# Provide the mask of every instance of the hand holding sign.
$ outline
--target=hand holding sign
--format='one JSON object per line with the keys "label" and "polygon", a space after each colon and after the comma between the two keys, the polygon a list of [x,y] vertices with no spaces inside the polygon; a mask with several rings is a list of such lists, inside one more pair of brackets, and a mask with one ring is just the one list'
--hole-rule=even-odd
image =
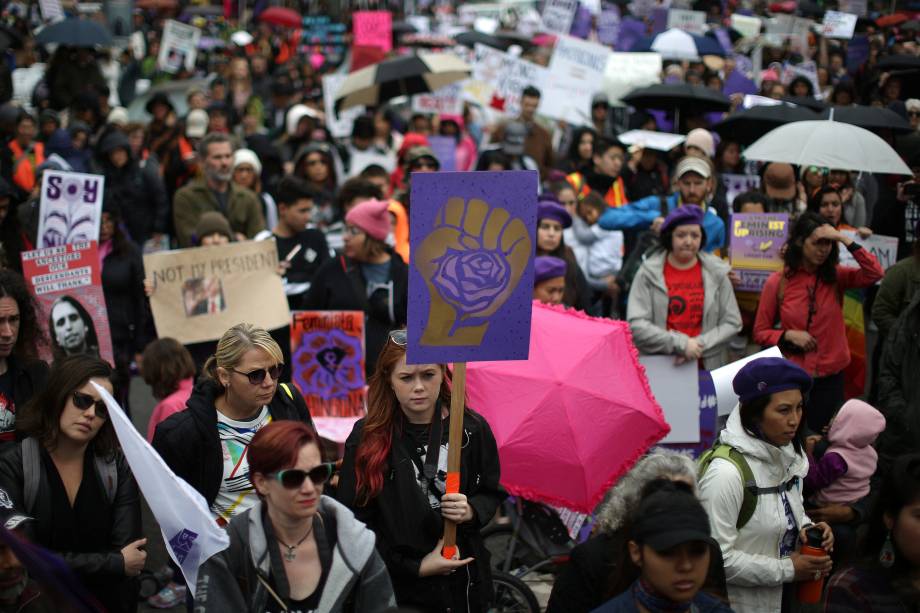
{"label": "hand holding sign", "polygon": [[435,230],[429,234],[417,252],[415,264],[425,280],[431,299],[429,322],[420,344],[479,345],[489,324],[483,321],[498,310],[515,290],[526,267],[532,251],[531,239],[523,221],[510,216],[507,211],[477,199],[466,201],[462,198],[451,198],[437,216]]}

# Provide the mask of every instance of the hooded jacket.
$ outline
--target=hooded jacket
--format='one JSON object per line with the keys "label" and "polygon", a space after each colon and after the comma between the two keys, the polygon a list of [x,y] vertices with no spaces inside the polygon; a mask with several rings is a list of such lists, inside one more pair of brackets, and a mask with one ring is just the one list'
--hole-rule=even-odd
{"label": "hooded jacket", "polygon": [[[206,379],[196,385],[187,403],[186,409],[169,417],[157,426],[153,439],[153,446],[171,469],[204,497],[210,508],[213,504],[219,492],[223,476],[223,453],[217,427],[217,412],[215,403],[220,387],[216,382]],[[280,385],[268,406],[272,421],[287,419],[301,421],[313,426],[311,417],[304,400],[294,385],[286,384],[293,397],[289,397]]]}
{"label": "hooded jacket", "polygon": [[571,248],[579,265],[592,289],[599,290],[606,290],[607,286],[606,277],[616,275],[622,267],[624,251],[624,238],[622,232],[605,230],[594,224],[589,226],[581,217],[576,215],[573,219],[572,227],[564,229],[564,243]]}
{"label": "hooded jacket", "polygon": [[853,399],[846,402],[834,418],[827,436],[830,444],[824,454],[835,453],[842,457],[847,467],[846,473],[824,488],[815,497],[815,502],[820,506],[835,504],[851,504],[867,495],[870,489],[869,480],[876,470],[878,456],[876,450],[872,446],[879,434],[885,430],[886,421],[884,416],[872,406],[860,400]]}
{"label": "hooded jacket", "polygon": [[[628,300],[627,317],[636,347],[644,354],[684,354],[689,336],[683,333],[666,329],[669,304],[668,290],[664,277],[664,268],[667,252],[660,248],[642,263],[633,281]],[[703,359],[705,368],[711,370],[726,364],[727,342],[742,329],[741,316],[728,274],[729,266],[716,256],[701,251],[698,255],[701,263],[704,289],[704,300],[701,333],[698,338],[703,344]]]}
{"label": "hooded jacket", "polygon": [[[680,192],[675,192],[663,200],[668,211],[663,211],[662,197],[654,195],[630,202],[616,208],[609,208],[603,213],[598,222],[599,226],[606,230],[620,230],[643,229],[649,228],[657,217],[664,217],[670,212],[681,205]],[[702,225],[705,231],[707,240],[703,250],[707,252],[711,252],[724,247],[726,234],[725,224],[712,207],[704,204],[705,213]]]}
{"label": "hooded jacket", "polygon": [[[258,577],[268,582],[282,599],[290,598],[290,591],[276,539],[267,525],[262,502],[232,519],[228,528],[230,546],[205,562],[199,570],[195,602],[196,611],[222,613],[228,611],[262,613],[274,600]],[[331,563],[317,610],[326,613],[354,612],[359,613],[375,613],[390,610],[395,604],[392,586],[385,565],[375,549],[375,535],[345,507],[329,497],[321,496],[318,510],[324,526],[335,524],[335,541]]]}
{"label": "hooded jacket", "polygon": [[[755,510],[749,522],[739,530],[736,525],[743,500],[743,483],[739,469],[728,460],[714,459],[700,480],[699,487],[700,500],[710,519],[712,535],[719,544],[724,558],[727,588],[731,606],[736,613],[774,613],[781,610],[783,584],[793,581],[795,572],[792,558],[779,558],[780,544],[787,529],[783,500],[780,493],[762,494],[758,496]],[[791,443],[779,448],[746,432],[741,424],[740,407],[736,405],[720,435],[720,441],[733,447],[745,457],[759,488],[768,488],[794,482],[785,493],[796,521],[797,530],[811,523],[803,508],[802,482],[808,471],[808,460],[804,453],[797,453]]]}

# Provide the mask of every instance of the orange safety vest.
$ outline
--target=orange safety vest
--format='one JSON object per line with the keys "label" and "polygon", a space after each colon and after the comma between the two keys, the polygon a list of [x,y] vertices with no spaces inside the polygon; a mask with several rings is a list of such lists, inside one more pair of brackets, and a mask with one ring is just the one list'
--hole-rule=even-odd
{"label": "orange safety vest", "polygon": [[[617,208],[627,203],[625,191],[625,184],[622,177],[617,177],[604,196],[605,203],[611,208]],[[592,190],[588,185],[583,174],[578,172],[570,173],[566,178],[567,182],[573,187],[579,200],[583,200]]]}
{"label": "orange safety vest", "polygon": [[35,185],[35,169],[45,161],[43,143],[34,141],[28,150],[24,150],[15,139],[9,142],[9,147],[13,154],[13,164],[12,177],[15,184],[23,190],[27,192],[31,192]]}

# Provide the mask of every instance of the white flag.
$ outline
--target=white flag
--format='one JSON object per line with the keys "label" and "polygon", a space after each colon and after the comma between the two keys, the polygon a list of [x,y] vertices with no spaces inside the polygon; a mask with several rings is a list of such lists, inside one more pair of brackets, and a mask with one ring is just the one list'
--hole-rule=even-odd
{"label": "white flag", "polygon": [[92,383],[101,395],[109,411],[109,416],[128,463],[143,494],[160,526],[169,554],[180,568],[193,595],[196,587],[199,566],[211,557],[229,546],[228,534],[214,520],[203,497],[182,479],[176,476],[150,444],[141,436],[112,396],[104,388]]}

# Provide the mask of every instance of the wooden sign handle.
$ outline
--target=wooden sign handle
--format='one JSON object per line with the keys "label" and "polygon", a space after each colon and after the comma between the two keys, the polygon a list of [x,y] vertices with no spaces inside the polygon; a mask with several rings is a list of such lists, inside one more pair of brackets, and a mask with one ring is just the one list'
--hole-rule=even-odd
{"label": "wooden sign handle", "polygon": [[[466,362],[454,363],[452,382],[448,450],[448,462],[446,480],[446,494],[459,493],[464,410],[465,406],[465,394]],[[444,526],[444,544],[441,555],[446,559],[451,559],[456,553],[456,523],[445,519]]]}

